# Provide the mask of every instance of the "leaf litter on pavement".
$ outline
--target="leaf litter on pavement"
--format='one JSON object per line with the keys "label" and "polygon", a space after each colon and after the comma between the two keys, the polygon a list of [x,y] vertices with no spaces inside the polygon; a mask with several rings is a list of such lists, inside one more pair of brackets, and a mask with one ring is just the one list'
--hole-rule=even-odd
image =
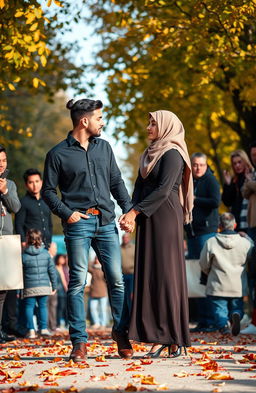
{"label": "leaf litter on pavement", "polygon": [[[145,354],[149,349],[149,345],[133,343],[135,355],[133,359],[125,360],[119,358],[117,354],[117,344],[111,340],[110,330],[96,332],[91,332],[87,346],[88,360],[83,362],[76,363],[68,359],[71,350],[71,346],[67,335],[55,336],[46,339],[38,338],[33,340],[21,339],[0,345],[0,393],[13,393],[23,391],[38,391],[43,390],[47,393],[70,393],[99,386],[103,389],[111,391],[173,391],[177,380],[188,381],[188,386],[200,380],[209,385],[208,391],[215,392],[221,392],[225,384],[235,380],[237,371],[243,371],[245,378],[252,379],[256,378],[256,354],[249,348],[256,345],[256,336],[238,336],[234,338],[230,335],[212,334],[191,334],[192,345],[188,350],[188,356],[183,355],[178,358],[171,359],[167,357],[167,351],[162,353],[160,358],[155,359],[145,358]],[[101,373],[101,367],[109,367],[107,371]],[[165,371],[159,373],[160,368]]]}

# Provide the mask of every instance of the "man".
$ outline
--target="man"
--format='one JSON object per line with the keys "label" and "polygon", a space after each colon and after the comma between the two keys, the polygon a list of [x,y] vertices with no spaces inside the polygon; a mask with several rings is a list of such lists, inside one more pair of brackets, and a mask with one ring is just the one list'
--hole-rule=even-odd
{"label": "man", "polygon": [[[187,236],[188,252],[187,259],[199,259],[201,251],[205,242],[216,234],[218,227],[218,208],[221,200],[220,187],[215,177],[207,164],[207,156],[202,153],[198,152],[191,155],[192,172],[194,184],[194,207],[192,213],[193,219],[190,225],[186,226]],[[207,306],[207,299],[201,298],[196,301],[197,315],[196,317],[198,324],[195,328],[191,329],[191,331],[201,331],[213,324],[211,313]]]}
{"label": "man", "polygon": [[125,289],[125,298],[128,305],[129,313],[131,312],[132,302],[133,289],[134,275],[134,262],[135,246],[131,241],[131,237],[129,233],[125,233],[122,237],[121,251],[122,257],[122,269],[124,281]]}
{"label": "man", "polygon": [[[18,198],[17,191],[15,183],[7,178],[7,156],[5,148],[0,144],[0,235],[8,235],[13,234],[12,213],[17,213],[20,208],[20,202]],[[15,337],[9,336],[2,330],[2,324],[3,308],[7,293],[6,291],[0,291],[0,343],[4,343],[7,341],[11,341],[15,339]],[[8,329],[10,326],[10,322],[16,323],[16,317],[15,319],[16,309],[16,291],[7,291],[12,294],[10,295],[9,305],[7,308],[7,314],[10,310]],[[13,330],[16,330],[16,326],[12,326]],[[9,261],[4,261],[7,263]]]}
{"label": "man", "polygon": [[20,211],[16,214],[15,219],[15,227],[16,233],[20,234],[21,236],[22,245],[24,246],[26,241],[26,234],[28,230],[33,228],[41,231],[43,237],[43,241],[47,249],[51,245],[52,232],[52,227],[51,212],[49,208],[42,198],[41,196],[42,180],[41,173],[36,169],[31,168],[26,170],[23,176],[25,183],[27,191],[26,195],[21,199],[21,207]]}
{"label": "man", "polygon": [[[109,143],[99,137],[104,124],[102,117],[102,102],[98,100],[81,99],[77,101],[72,100],[68,102],[67,108],[71,110],[71,117],[73,124],[73,130],[69,132],[67,138],[48,152],[45,164],[43,192],[43,197],[53,213],[58,215],[62,220],[67,248],[70,271],[70,278],[68,292],[68,318],[70,329],[70,336],[73,347],[70,357],[75,362],[86,360],[86,350],[87,334],[85,328],[84,291],[87,276],[89,247],[93,247],[103,267],[108,287],[110,302],[114,324],[112,332],[113,339],[117,342],[119,355],[123,358],[128,358],[132,356],[132,349],[127,336],[129,314],[125,308],[124,293],[124,287],[121,268],[121,256],[118,233],[115,223],[114,204],[110,197],[110,193],[116,200],[123,212],[127,212],[131,207],[131,202]],[[58,198],[56,190],[58,186],[62,199]]]}
{"label": "man", "polygon": [[206,241],[200,256],[200,265],[202,270],[208,277],[206,287],[206,293],[208,301],[214,317],[214,322],[212,330],[218,330],[224,334],[230,332],[229,325],[231,321],[231,333],[236,336],[240,331],[240,321],[243,316],[243,295],[244,290],[243,285],[246,281],[245,270],[246,265],[252,246],[250,241],[235,231],[236,224],[234,216],[230,213],[223,213],[220,218],[220,233]]}

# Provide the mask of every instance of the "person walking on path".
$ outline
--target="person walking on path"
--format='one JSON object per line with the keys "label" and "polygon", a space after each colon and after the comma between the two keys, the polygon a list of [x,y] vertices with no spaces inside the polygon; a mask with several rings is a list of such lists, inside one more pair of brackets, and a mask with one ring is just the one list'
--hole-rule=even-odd
{"label": "person walking on path", "polygon": [[225,213],[220,216],[220,232],[214,237],[207,240],[201,253],[199,262],[202,270],[208,277],[206,287],[206,293],[209,305],[214,317],[214,326],[208,331],[214,331],[218,330],[224,334],[230,332],[229,323],[231,323],[231,333],[236,336],[240,331],[240,321],[243,316],[243,297],[245,289],[243,285],[247,280],[245,275],[246,273],[245,267],[253,244],[246,238],[241,236],[235,231],[236,223],[233,214],[229,213]]}
{"label": "person walking on path", "polygon": [[134,295],[129,333],[129,338],[136,341],[147,343],[154,343],[147,357],[157,358],[163,350],[168,347],[169,355],[173,357],[181,356],[182,347],[190,346],[190,342],[188,318],[188,300],[184,253],[183,230],[183,224],[191,221],[193,204],[193,182],[190,161],[184,137],[185,132],[182,123],[174,113],[164,110],[149,113],[148,138],[151,143],[141,156],[139,173],[135,185],[133,196],[133,207],[131,211],[120,218],[120,224],[122,229],[130,231],[134,228],[136,216],[137,225],[135,263]]}
{"label": "person walking on path", "polygon": [[[66,107],[70,109],[73,126],[66,139],[49,151],[46,157],[44,174],[43,197],[53,213],[58,215],[62,220],[67,249],[70,272],[70,278],[68,290],[68,317],[70,337],[73,347],[70,357],[74,362],[85,361],[87,354],[86,344],[87,340],[84,301],[84,290],[86,283],[88,266],[89,248],[92,246],[102,265],[106,279],[114,324],[112,332],[112,337],[117,343],[119,355],[124,358],[132,357],[132,348],[127,335],[129,320],[129,315],[125,307],[124,296],[124,286],[121,268],[121,256],[118,232],[115,222],[114,203],[110,198],[111,194],[122,209],[123,213],[128,212],[131,207],[131,201],[123,181],[113,153],[109,143],[99,137],[104,124],[102,117],[102,102],[98,100],[81,99],[77,101],[70,100]],[[61,201],[57,195],[57,186],[61,194]]]}
{"label": "person walking on path", "polygon": [[52,225],[51,212],[49,208],[44,201],[41,196],[42,180],[41,173],[36,169],[31,168],[26,170],[23,176],[27,192],[25,196],[21,198],[21,208],[15,216],[15,227],[16,233],[20,234],[21,236],[22,245],[25,246],[26,240],[26,234],[28,230],[32,228],[40,230],[42,234],[44,244],[47,249],[50,247],[52,236]]}
{"label": "person walking on path", "polygon": [[[5,147],[2,145],[0,145],[0,235],[9,235],[13,234],[12,213],[17,213],[21,207],[19,199],[17,193],[17,189],[15,183],[11,180],[7,179],[8,170],[7,167],[7,155]],[[10,297],[11,303],[8,304],[8,308],[10,312],[9,318],[7,322],[7,326],[5,328],[11,329],[13,330],[8,332],[16,334],[17,325],[16,327],[17,320],[16,317],[16,291],[9,291],[4,290],[0,292],[0,343],[4,343],[7,341],[11,341],[16,338],[7,334],[3,331],[2,326],[2,321],[4,305],[8,291],[13,296]],[[14,326],[9,326],[11,321]],[[9,263],[6,259],[5,263]]]}
{"label": "person walking on path", "polygon": [[37,303],[38,307],[38,318],[39,334],[43,336],[50,336],[50,333],[48,329],[48,310],[47,306],[48,300],[48,296],[56,294],[57,284],[57,277],[55,267],[52,259],[49,253],[46,249],[42,239],[42,235],[40,231],[36,229],[31,229],[27,232],[26,241],[26,245],[22,257],[23,268],[24,286],[23,293],[26,324],[28,331],[27,338],[35,338],[36,334],[33,320],[34,310]]}

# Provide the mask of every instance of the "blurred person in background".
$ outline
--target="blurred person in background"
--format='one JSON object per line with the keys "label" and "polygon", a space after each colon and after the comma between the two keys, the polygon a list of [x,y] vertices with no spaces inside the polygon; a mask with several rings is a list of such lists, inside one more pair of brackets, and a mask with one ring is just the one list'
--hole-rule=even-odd
{"label": "blurred person in background", "polygon": [[[8,173],[7,164],[7,154],[4,146],[0,145],[0,235],[9,235],[13,234],[12,213],[17,213],[21,206],[17,193],[16,185],[13,181],[7,178]],[[16,305],[17,301],[17,291],[0,291],[0,343],[4,343],[7,341],[11,341],[16,338],[13,336],[9,336],[6,332],[17,336],[21,335],[17,331],[17,318],[16,313],[17,309]],[[3,312],[4,304],[5,302],[5,321],[2,321],[3,317]],[[2,327],[2,322],[5,322],[4,326],[5,332]],[[8,260],[0,262],[8,264]],[[8,297],[5,296],[9,293]]]}

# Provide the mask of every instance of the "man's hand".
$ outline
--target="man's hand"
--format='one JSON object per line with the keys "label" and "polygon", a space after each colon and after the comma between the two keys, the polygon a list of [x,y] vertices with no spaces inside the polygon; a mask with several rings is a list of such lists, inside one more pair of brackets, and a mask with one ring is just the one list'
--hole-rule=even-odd
{"label": "man's hand", "polygon": [[50,295],[51,296],[55,295],[57,292],[56,288],[54,291],[53,289]]}
{"label": "man's hand", "polygon": [[122,215],[119,219],[120,228],[125,231],[130,233],[134,231],[135,227],[135,221],[136,217],[139,213],[139,212],[133,209],[127,213]]}
{"label": "man's hand", "polygon": [[83,218],[88,219],[89,217],[89,216],[80,212],[76,211],[68,218],[67,223],[71,224],[74,223],[78,222],[81,218]]}
{"label": "man's hand", "polygon": [[7,190],[7,180],[5,179],[1,179],[0,177],[0,192],[3,194],[5,194]]}

